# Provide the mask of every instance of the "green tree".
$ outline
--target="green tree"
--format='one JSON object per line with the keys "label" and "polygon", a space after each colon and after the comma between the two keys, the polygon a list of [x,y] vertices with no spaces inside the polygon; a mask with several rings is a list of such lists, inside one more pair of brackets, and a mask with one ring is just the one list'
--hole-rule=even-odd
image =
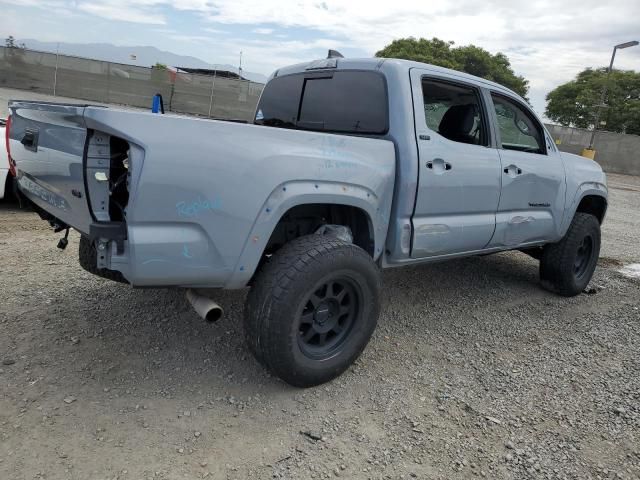
{"label": "green tree", "polygon": [[14,37],[10,35],[5,40],[5,47],[13,49],[17,49],[18,48],[22,49],[26,49],[26,47],[25,43],[16,44],[15,39]]}
{"label": "green tree", "polygon": [[625,133],[640,134],[640,72],[631,71],[613,70],[607,79],[607,68],[599,69],[587,69],[579,73],[575,79],[554,89],[546,96],[547,104],[545,115],[552,120],[566,126],[573,126],[583,128],[589,128],[594,126],[596,107],[600,102],[603,85],[607,84],[607,98],[600,119],[606,123],[597,127],[610,131]]}
{"label": "green tree", "polygon": [[506,55],[502,53],[492,54],[488,51],[474,45],[454,47],[454,42],[434,38],[430,40],[422,38],[418,39],[411,37],[394,41],[375,54],[379,57],[407,59],[461,71],[502,84],[525,98],[529,88],[527,80],[523,77],[515,74]]}

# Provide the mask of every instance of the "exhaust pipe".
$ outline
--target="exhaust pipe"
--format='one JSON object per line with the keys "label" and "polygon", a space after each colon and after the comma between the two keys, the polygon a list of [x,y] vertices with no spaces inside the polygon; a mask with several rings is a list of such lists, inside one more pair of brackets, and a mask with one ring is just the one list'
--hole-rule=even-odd
{"label": "exhaust pipe", "polygon": [[223,315],[223,309],[217,303],[210,299],[197,293],[193,289],[188,289],[186,293],[187,298],[198,315],[205,320],[212,323],[218,321]]}

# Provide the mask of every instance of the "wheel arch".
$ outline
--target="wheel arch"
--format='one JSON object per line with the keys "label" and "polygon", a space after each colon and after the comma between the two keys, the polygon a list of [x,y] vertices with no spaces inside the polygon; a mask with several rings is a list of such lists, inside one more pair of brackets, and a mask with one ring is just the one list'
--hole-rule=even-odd
{"label": "wheel arch", "polygon": [[605,184],[597,182],[589,182],[580,185],[567,209],[567,213],[564,217],[561,232],[561,238],[565,235],[576,213],[580,212],[592,214],[597,218],[600,224],[603,223],[608,205],[608,191]]}
{"label": "wheel arch", "polygon": [[[373,191],[363,186],[336,182],[318,182],[297,181],[284,184],[275,189],[264,204],[250,232],[231,279],[227,283],[226,288],[238,288],[247,284],[255,273],[265,253],[269,253],[268,249],[283,222],[291,212],[303,212],[307,209],[328,209],[340,215],[345,215],[362,228],[354,232],[354,244],[361,246],[375,261],[379,258],[383,250],[388,228],[390,202],[382,202]],[[346,225],[352,228],[353,223]]]}
{"label": "wheel arch", "polygon": [[607,208],[607,198],[601,195],[587,194],[581,198],[574,214],[578,212],[587,213],[595,216],[601,225],[603,223]]}
{"label": "wheel arch", "polygon": [[343,225],[349,228],[353,236],[353,243],[363,249],[373,258],[375,254],[375,238],[372,220],[369,214],[361,207],[343,203],[301,203],[290,208],[282,214],[274,227],[263,253],[273,253],[290,241],[301,236],[313,233],[321,226],[325,224]]}

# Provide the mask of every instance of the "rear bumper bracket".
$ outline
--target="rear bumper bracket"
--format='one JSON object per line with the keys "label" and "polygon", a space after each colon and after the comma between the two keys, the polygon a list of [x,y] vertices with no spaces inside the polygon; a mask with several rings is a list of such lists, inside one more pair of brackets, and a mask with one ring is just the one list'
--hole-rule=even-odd
{"label": "rear bumper bracket", "polygon": [[127,238],[127,233],[126,224],[123,222],[101,222],[99,223],[91,223],[90,226],[89,236],[92,241],[103,239],[110,241],[115,241],[117,246],[117,254],[124,254],[124,242]]}

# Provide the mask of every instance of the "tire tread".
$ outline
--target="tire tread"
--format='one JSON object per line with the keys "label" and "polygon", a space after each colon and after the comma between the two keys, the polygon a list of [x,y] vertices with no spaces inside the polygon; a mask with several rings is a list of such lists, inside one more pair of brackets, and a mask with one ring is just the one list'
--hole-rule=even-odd
{"label": "tire tread", "polygon": [[575,296],[583,289],[577,289],[573,278],[573,262],[572,249],[588,229],[596,227],[598,232],[598,239],[596,256],[599,252],[600,243],[599,232],[599,222],[595,216],[577,211],[565,236],[558,242],[544,247],[540,263],[540,276],[542,287],[563,296]]}
{"label": "tire tread", "polygon": [[[292,384],[299,386],[308,386],[316,382],[305,383],[304,379],[297,380],[282,374],[288,369],[287,358],[278,348],[271,322],[273,312],[282,312],[285,308],[292,289],[314,265],[327,261],[328,256],[358,256],[373,264],[371,257],[363,250],[357,246],[326,235],[314,234],[298,238],[285,245],[268,260],[257,273],[246,302],[244,320],[245,340],[254,357],[269,370]],[[380,291],[380,275],[376,275],[377,291]],[[355,357],[364,349],[364,344]]]}

